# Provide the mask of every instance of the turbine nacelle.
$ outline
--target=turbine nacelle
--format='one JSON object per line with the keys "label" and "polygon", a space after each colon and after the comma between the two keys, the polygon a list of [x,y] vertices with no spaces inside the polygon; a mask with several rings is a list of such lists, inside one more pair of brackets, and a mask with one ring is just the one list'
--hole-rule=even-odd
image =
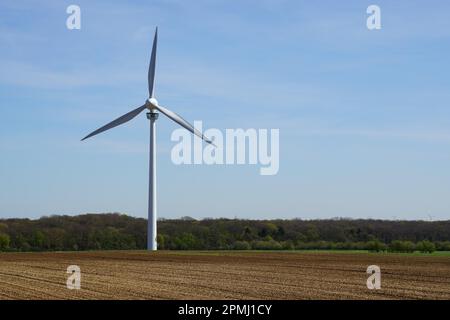
{"label": "turbine nacelle", "polygon": [[152,98],[147,99],[145,105],[149,110],[153,110],[157,109],[159,105],[157,100],[156,99],[152,97]]}

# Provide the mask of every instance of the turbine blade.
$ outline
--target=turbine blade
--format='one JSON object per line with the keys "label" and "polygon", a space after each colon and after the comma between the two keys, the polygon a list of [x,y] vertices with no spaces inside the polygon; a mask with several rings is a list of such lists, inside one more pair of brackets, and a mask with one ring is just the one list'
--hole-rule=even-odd
{"label": "turbine blade", "polygon": [[156,58],[157,44],[158,32],[158,28],[156,27],[151,55],[151,56],[148,73],[148,83],[149,97],[152,98],[154,97],[154,84],[155,72]]}
{"label": "turbine blade", "polygon": [[144,110],[146,109],[146,105],[142,105],[144,106],[139,107],[109,123],[102,127],[94,131],[85,137],[80,141],[82,141],[98,134],[105,131],[120,125],[127,122],[131,120]]}
{"label": "turbine blade", "polygon": [[213,145],[213,146],[217,147],[212,141],[196,129],[195,129],[193,125],[192,125],[179,115],[172,111],[160,106],[155,107],[162,113],[172,120],[180,125],[192,133],[196,135],[202,139],[206,142]]}

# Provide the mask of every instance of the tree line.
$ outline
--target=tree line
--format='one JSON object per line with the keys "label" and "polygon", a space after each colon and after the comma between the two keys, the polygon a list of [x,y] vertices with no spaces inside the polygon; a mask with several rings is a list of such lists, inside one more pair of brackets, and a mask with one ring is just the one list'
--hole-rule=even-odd
{"label": "tree line", "polygon": [[[328,249],[410,252],[416,251],[431,252],[438,250],[450,251],[450,221],[407,221],[338,219],[320,220],[252,220],[230,219],[208,219],[198,220],[188,217],[178,219],[158,221],[158,248],[165,250],[320,250]],[[36,251],[115,250],[146,249],[147,219],[133,217],[122,214],[87,214],[75,216],[45,216],[35,220],[27,219],[0,219],[0,251]]]}

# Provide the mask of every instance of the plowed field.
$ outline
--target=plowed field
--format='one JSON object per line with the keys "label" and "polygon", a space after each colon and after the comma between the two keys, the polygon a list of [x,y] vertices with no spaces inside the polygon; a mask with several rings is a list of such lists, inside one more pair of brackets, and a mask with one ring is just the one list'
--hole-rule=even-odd
{"label": "plowed field", "polygon": [[[260,252],[165,252],[149,253],[142,251],[97,252],[67,253],[0,253],[0,299],[450,299],[450,256],[423,256],[384,254],[348,253]],[[367,276],[366,270],[369,265],[378,265],[381,269],[381,290],[369,290],[366,285]],[[68,275],[66,271],[69,265],[78,265],[81,270],[81,290],[68,290],[66,284]]]}

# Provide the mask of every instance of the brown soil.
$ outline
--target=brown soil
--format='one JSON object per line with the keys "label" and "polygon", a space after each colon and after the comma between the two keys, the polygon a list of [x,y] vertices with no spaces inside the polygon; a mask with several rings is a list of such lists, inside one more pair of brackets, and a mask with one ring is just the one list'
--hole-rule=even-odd
{"label": "brown soil", "polygon": [[[352,253],[246,252],[167,252],[149,253],[142,251],[97,252],[67,253],[0,253],[0,299],[450,299],[450,257]],[[378,265],[381,269],[381,290],[369,290],[366,285],[367,275],[366,270],[369,265]],[[69,290],[66,286],[68,265],[78,265],[81,269],[81,290]]]}

